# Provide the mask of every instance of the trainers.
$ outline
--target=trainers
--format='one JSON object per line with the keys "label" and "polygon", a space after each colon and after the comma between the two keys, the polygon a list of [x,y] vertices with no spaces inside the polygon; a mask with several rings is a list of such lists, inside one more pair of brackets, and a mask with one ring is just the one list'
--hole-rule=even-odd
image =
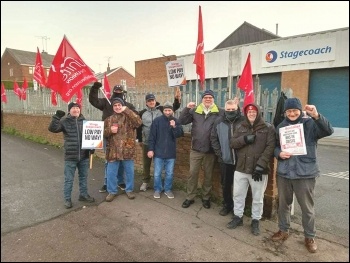
{"label": "trainers", "polygon": [[220,211],[219,213],[221,216],[225,216],[229,214],[229,213],[233,211],[233,209],[232,208],[228,208],[224,206]]}
{"label": "trainers", "polygon": [[234,216],[231,222],[228,223],[226,227],[230,229],[234,229],[238,226],[243,226],[243,219],[241,217],[235,216]]}
{"label": "trainers", "polygon": [[286,232],[280,230],[277,232],[271,237],[272,241],[282,241],[286,240],[289,236],[289,234],[290,233]]}
{"label": "trainers", "polygon": [[96,200],[92,197],[88,195],[84,196],[80,195],[78,200],[80,201],[87,202],[91,203],[95,201]]}
{"label": "trainers", "polygon": [[135,196],[134,192],[126,192],[127,197],[130,199],[135,199]]}
{"label": "trainers", "polygon": [[142,183],[141,188],[140,186],[140,191],[146,191],[148,186],[148,183]]}
{"label": "trainers", "polygon": [[125,183],[120,183],[122,184],[118,184],[118,186],[123,192],[126,188],[126,187]]}
{"label": "trainers", "polygon": [[72,204],[71,199],[67,199],[66,201],[65,199],[64,207],[65,205],[66,209],[68,209],[72,207]]}
{"label": "trainers", "polygon": [[115,194],[108,194],[105,200],[108,202],[110,202],[114,200],[117,195]]}
{"label": "trainers", "polygon": [[172,191],[166,191],[165,194],[169,199],[173,199],[174,197],[174,195]]}
{"label": "trainers", "polygon": [[159,199],[160,197],[160,192],[156,191],[155,191],[153,196],[155,197],[153,198]]}
{"label": "trainers", "polygon": [[98,192],[103,193],[107,191],[107,187],[108,186],[104,185],[101,187],[102,188],[98,190],[100,191]]}
{"label": "trainers", "polygon": [[311,253],[315,253],[317,249],[317,245],[314,238],[305,238],[305,245],[309,252]]}
{"label": "trainers", "polygon": [[251,231],[253,235],[258,236],[260,233],[259,224],[259,220],[255,219],[253,219],[251,223]]}

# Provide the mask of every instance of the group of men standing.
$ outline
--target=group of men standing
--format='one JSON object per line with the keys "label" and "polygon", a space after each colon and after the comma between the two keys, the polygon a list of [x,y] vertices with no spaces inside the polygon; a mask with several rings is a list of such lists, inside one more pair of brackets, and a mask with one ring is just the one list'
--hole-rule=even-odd
{"label": "group of men standing", "polygon": [[[315,240],[316,232],[315,228],[314,197],[315,178],[320,175],[316,155],[317,140],[333,133],[333,128],[324,116],[318,113],[315,105],[306,105],[304,109],[307,116],[303,118],[303,111],[300,100],[296,98],[286,99],[284,107],[285,119],[276,127],[264,121],[258,105],[252,103],[245,106],[242,115],[239,105],[239,99],[227,100],[224,110],[215,104],[215,93],[209,89],[203,92],[201,104],[197,105],[190,101],[176,120],[173,114],[180,106],[181,95],[177,92],[173,103],[166,102],[162,107],[156,100],[154,94],[146,94],[146,108],[137,112],[132,104],[126,102],[123,96],[123,86],[115,85],[110,101],[105,98],[98,98],[98,93],[101,83],[95,82],[90,91],[89,100],[92,105],[103,112],[105,147],[106,158],[105,183],[100,192],[108,191],[106,201],[110,202],[117,196],[118,188],[123,189],[129,199],[134,199],[134,161],[137,141],[142,144],[143,160],[143,182],[139,190],[144,191],[148,189],[151,177],[150,170],[152,159],[154,163],[154,198],[159,198],[163,191],[168,198],[175,198],[172,190],[173,174],[176,155],[176,139],[183,136],[182,125],[192,123],[191,136],[190,169],[187,182],[187,195],[181,207],[188,209],[196,200],[200,168],[205,172],[202,187],[202,206],[208,210],[211,206],[211,196],[214,165],[216,158],[220,165],[221,182],[223,198],[223,206],[219,213],[223,216],[233,213],[232,220],[226,225],[230,230],[243,225],[243,217],[246,196],[250,185],[252,196],[251,219],[251,231],[255,236],[260,234],[259,223],[263,213],[264,194],[270,172],[270,161],[274,156],[278,159],[277,174],[279,205],[278,211],[279,229],[272,237],[273,241],[285,240],[289,237],[290,213],[294,193],[301,207],[306,249],[316,253],[317,247]],[[82,116],[78,104],[69,105],[79,109],[61,120],[63,112],[57,111],[48,130],[55,132],[63,132],[65,137],[65,204],[67,208],[72,207],[70,194],[76,166],[79,171],[80,200],[91,202],[95,201],[87,194],[86,183],[87,174],[86,155],[82,150],[73,161],[68,157],[76,154],[71,148],[80,146],[79,142],[70,143],[80,138]],[[307,151],[306,155],[294,155],[281,148],[279,130],[287,125],[301,124],[304,128],[305,142]],[[161,176],[163,168],[165,172],[164,183]],[[76,131],[73,124],[74,119],[76,124]],[[65,124],[69,119],[72,124]]]}

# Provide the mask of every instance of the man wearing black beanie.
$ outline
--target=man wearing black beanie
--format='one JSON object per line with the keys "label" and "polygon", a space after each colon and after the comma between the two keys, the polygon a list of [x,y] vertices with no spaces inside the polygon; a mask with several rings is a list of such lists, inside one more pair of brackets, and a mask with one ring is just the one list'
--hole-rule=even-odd
{"label": "man wearing black beanie", "polygon": [[[282,241],[288,239],[291,219],[290,208],[293,201],[293,195],[294,193],[301,208],[302,214],[302,223],[304,230],[304,244],[310,253],[315,253],[317,249],[317,245],[315,241],[316,231],[315,222],[314,198],[316,181],[316,177],[320,176],[320,171],[317,159],[317,141],[322,138],[331,135],[334,131],[331,125],[327,119],[317,111],[316,106],[312,105],[305,105],[305,113],[309,116],[303,117],[303,112],[301,103],[298,98],[288,98],[285,102],[284,106],[285,118],[276,128],[277,144],[273,154],[278,159],[277,172],[277,180],[279,204],[278,211],[279,231],[272,236],[272,241]],[[300,128],[296,129],[303,132],[300,137],[304,137],[305,142],[306,154],[293,154],[291,150],[283,146],[287,136],[283,133],[283,128],[292,125]]]}

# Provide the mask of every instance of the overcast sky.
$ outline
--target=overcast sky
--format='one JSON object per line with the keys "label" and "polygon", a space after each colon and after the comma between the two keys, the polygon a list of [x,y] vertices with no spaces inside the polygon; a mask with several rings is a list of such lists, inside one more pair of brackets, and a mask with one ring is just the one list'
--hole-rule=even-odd
{"label": "overcast sky", "polygon": [[229,2],[215,1],[168,1],[158,2],[120,1],[116,2],[102,1],[78,2],[40,1],[1,1],[1,56],[6,47],[16,49],[36,52],[36,48],[46,51],[50,54],[55,55],[64,35],[65,35],[84,62],[96,72],[105,71],[109,60],[111,68],[121,66],[134,75],[135,71],[135,61],[143,60],[168,55],[179,55],[193,54],[196,48],[198,29],[198,6],[202,7],[204,39],[204,50],[208,51],[213,49],[241,25],[245,21],[257,27],[276,33],[276,24],[278,24],[278,35],[284,37],[316,32],[340,28],[349,27],[349,1],[326,1],[322,2],[300,1],[275,1],[255,2],[235,1]]}

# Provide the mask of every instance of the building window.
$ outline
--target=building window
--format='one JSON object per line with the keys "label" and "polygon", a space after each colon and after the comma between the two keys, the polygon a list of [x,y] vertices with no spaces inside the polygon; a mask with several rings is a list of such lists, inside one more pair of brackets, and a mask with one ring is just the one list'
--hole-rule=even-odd
{"label": "building window", "polygon": [[10,72],[9,73],[11,78],[13,75],[13,68],[10,68]]}
{"label": "building window", "polygon": [[123,85],[125,90],[126,90],[127,86],[126,85],[126,80],[122,79],[121,81],[121,85]]}
{"label": "building window", "polygon": [[32,75],[33,73],[33,67],[29,67],[29,74]]}

